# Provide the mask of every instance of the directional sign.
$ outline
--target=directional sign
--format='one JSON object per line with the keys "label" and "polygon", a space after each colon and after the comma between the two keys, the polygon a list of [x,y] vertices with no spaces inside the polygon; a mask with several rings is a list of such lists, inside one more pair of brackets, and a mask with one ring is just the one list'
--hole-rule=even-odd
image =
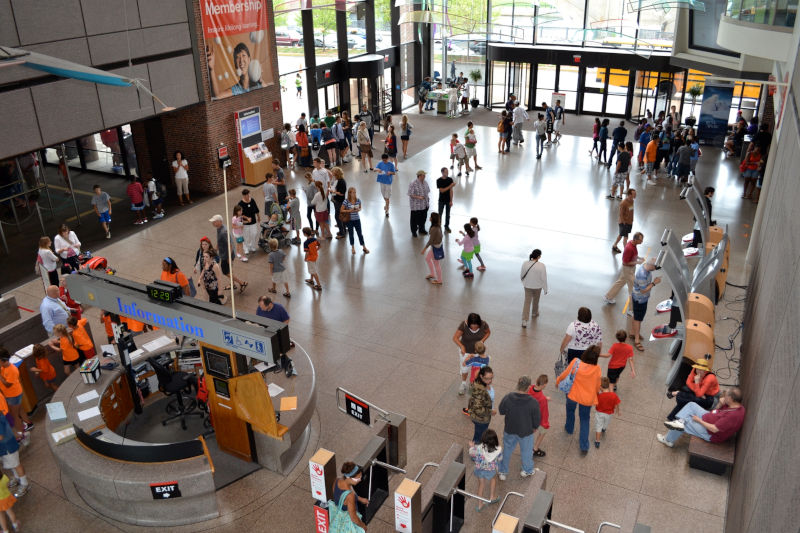
{"label": "directional sign", "polygon": [[354,418],[367,425],[370,425],[370,409],[369,405],[354,397],[348,394],[345,394],[345,405],[348,414]]}
{"label": "directional sign", "polygon": [[150,486],[152,494],[154,500],[161,500],[181,497],[181,493],[177,481],[169,481],[171,482],[155,483],[151,483]]}

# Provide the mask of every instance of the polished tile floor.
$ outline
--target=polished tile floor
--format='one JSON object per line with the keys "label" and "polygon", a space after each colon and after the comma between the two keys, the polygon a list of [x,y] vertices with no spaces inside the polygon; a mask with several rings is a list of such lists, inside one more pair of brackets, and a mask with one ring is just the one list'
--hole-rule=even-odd
{"label": "polished tile floor", "polygon": [[[385,409],[408,417],[408,469],[413,477],[425,461],[438,461],[453,442],[468,444],[473,425],[459,412],[466,399],[457,395],[456,357],[451,335],[469,312],[478,312],[492,327],[487,347],[492,359],[498,400],[513,388],[519,375],[550,374],[551,428],[542,446],[548,455],[535,463],[548,474],[547,489],[555,493],[553,519],[592,532],[601,521],[619,522],[628,499],[640,502],[640,520],[658,532],[722,532],[729,479],[687,468],[686,441],[669,450],[654,439],[672,405],[663,395],[665,377],[670,365],[666,343],[647,343],[645,352],[636,354],[637,378],[625,374],[620,384],[621,414],[614,417],[601,447],[581,456],[576,437],[563,433],[564,398],[552,388],[553,365],[565,328],[581,306],[590,306],[609,344],[615,330],[626,325],[621,303],[604,307],[601,297],[616,277],[621,259],[609,250],[616,233],[617,202],[605,200],[610,174],[589,158],[590,138],[566,136],[537,162],[532,138],[509,154],[497,154],[494,114],[481,110],[473,115],[479,138],[479,161],[484,169],[457,183],[451,226],[456,229],[474,215],[480,219],[482,249],[487,269],[466,282],[457,271],[455,233],[447,238],[443,286],[432,286],[424,280],[427,270],[420,252],[425,241],[410,237],[407,187],[418,169],[426,169],[431,182],[448,162],[448,134],[462,130],[465,120],[412,116],[417,131],[393,187],[391,217],[385,218],[375,176],[346,167],[347,184],[356,186],[364,203],[363,224],[369,255],[351,254],[348,242],[325,242],[318,262],[324,290],[317,293],[304,284],[303,252],[294,246],[290,253],[292,299],[277,298],[291,313],[291,336],[312,355],[319,381],[319,400],[307,457],[321,446],[335,451],[340,462],[356,454],[371,431],[335,409],[335,388],[341,386]],[[312,531],[311,497],[304,461],[287,478],[262,470],[218,492],[222,517],[174,531]],[[161,257],[171,255],[188,272],[200,237],[215,234],[207,218],[224,210],[223,198],[216,196],[100,250],[122,277],[148,282],[158,277]],[[97,516],[62,482],[39,427],[22,457],[33,483],[32,491],[15,506],[28,531],[114,531],[142,530]],[[714,218],[728,226],[732,240],[730,282],[745,285],[742,267],[755,206],[741,201],[737,167],[710,147],[705,151],[697,173],[716,187]],[[665,180],[647,188],[634,172],[633,184],[638,190],[634,229],[646,234],[640,253],[655,255],[665,225],[687,234],[693,225],[688,207],[678,198],[678,186]],[[520,320],[523,293],[519,281],[519,266],[533,248],[542,248],[549,275],[550,293],[541,298],[541,316],[522,330]],[[268,283],[266,256],[260,252],[249,263],[234,263],[238,275],[251,284],[235,304],[252,311]],[[469,504],[464,532],[489,531],[494,509],[477,514]],[[14,291],[21,306],[36,307],[42,295],[38,279]],[[498,491],[524,491],[518,451],[511,461],[511,474]],[[718,315],[740,316],[742,291],[730,287]],[[392,508],[385,504],[368,531],[393,531]],[[720,321],[717,342],[724,344],[734,322]],[[669,297],[668,283],[656,287],[654,301]],[[642,325],[647,331],[661,321],[651,313]],[[478,487],[468,464],[467,490]],[[502,433],[503,417],[496,416],[490,426]],[[299,189],[302,175],[294,172],[288,182]],[[725,371],[729,363],[722,354],[714,362]],[[513,514],[517,503],[511,498],[505,510]],[[231,194],[231,205],[241,197],[236,189]]]}

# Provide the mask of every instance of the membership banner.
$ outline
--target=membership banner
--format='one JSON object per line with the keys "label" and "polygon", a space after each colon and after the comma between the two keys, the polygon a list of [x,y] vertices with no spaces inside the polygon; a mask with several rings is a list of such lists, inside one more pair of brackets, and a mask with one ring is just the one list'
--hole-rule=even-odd
{"label": "membership banner", "polygon": [[242,94],[274,83],[274,75],[272,67],[266,0],[201,0],[203,33],[205,41],[211,96],[215,99]]}

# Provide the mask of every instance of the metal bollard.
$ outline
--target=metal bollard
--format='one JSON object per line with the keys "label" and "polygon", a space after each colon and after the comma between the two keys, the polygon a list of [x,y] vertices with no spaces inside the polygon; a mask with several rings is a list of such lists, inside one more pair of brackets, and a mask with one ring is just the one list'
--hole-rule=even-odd
{"label": "metal bollard", "polygon": [[465,508],[465,498],[462,492],[456,490],[464,491],[466,469],[464,465],[454,461],[448,467],[444,475],[434,491],[432,504],[433,508],[433,531],[453,533],[458,532],[464,524]]}

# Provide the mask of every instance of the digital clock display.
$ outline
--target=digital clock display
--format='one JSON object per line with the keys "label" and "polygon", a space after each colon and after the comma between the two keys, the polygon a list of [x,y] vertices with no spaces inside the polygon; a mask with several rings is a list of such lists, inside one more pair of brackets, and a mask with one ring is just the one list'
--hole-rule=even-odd
{"label": "digital clock display", "polygon": [[150,298],[157,301],[167,303],[171,303],[177,300],[182,294],[182,290],[179,285],[173,283],[161,281],[158,281],[147,285],[147,293]]}

